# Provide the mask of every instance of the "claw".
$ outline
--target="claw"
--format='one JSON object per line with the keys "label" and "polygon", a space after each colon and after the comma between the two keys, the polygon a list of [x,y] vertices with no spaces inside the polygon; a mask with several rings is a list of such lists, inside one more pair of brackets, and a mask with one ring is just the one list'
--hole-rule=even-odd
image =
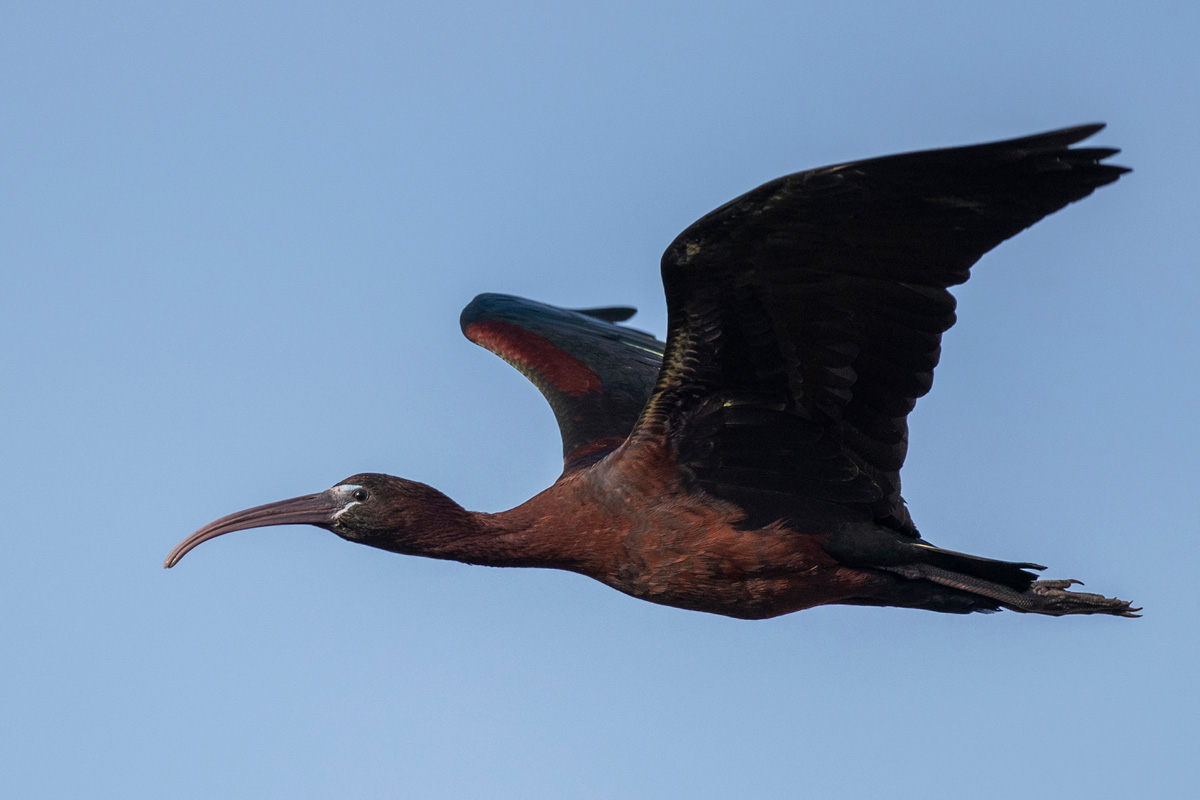
{"label": "claw", "polygon": [[1034,581],[1025,595],[1028,606],[1017,608],[1023,611],[1053,615],[1084,614],[1100,613],[1128,617],[1137,617],[1141,608],[1131,608],[1129,602],[1092,593],[1067,591],[1069,586],[1083,584],[1079,581],[1071,579]]}

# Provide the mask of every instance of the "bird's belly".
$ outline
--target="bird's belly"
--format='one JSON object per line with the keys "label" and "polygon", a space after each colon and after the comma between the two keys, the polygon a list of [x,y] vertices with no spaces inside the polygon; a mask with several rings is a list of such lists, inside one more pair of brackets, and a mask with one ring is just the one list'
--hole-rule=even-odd
{"label": "bird's belly", "polygon": [[672,573],[638,574],[628,567],[616,575],[599,578],[607,585],[640,599],[668,606],[746,619],[770,618],[819,605],[842,602],[867,595],[856,588],[868,583],[861,572],[838,566],[813,565],[791,574],[755,575],[731,575],[681,569]]}
{"label": "bird's belly", "polygon": [[713,520],[675,520],[670,524],[635,526],[624,534],[605,568],[591,574],[607,585],[638,598],[665,605],[741,618],[766,618],[856,596],[863,573],[840,566],[820,547],[819,538],[778,527],[742,531],[727,523],[715,524]]}

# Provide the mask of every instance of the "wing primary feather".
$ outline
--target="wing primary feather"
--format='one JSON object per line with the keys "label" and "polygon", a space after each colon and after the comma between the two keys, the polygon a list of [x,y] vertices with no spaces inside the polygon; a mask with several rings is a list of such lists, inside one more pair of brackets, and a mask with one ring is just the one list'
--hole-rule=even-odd
{"label": "wing primary feather", "polygon": [[[662,274],[668,309],[668,335],[662,371],[633,437],[664,437],[682,472],[707,491],[733,501],[790,494],[797,505],[813,499],[842,506],[847,519],[867,519],[915,536],[901,496],[899,471],[907,451],[907,414],[932,385],[942,334],[955,323],[955,301],[948,289],[968,279],[971,266],[987,251],[1051,213],[1117,179],[1129,169],[1103,162],[1118,152],[1114,147],[1070,147],[1103,129],[1103,124],[1088,124],[1004,141],[868,159],[792,174],[764,184],[708,213],[680,234],[662,256]],[[817,430],[822,452],[799,443],[811,440]],[[829,457],[825,445],[833,445],[840,457]]]}

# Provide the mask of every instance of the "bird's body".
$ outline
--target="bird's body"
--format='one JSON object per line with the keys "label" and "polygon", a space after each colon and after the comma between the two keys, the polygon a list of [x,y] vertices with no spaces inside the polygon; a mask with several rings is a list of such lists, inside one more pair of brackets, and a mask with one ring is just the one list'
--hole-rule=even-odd
{"label": "bird's body", "polygon": [[676,607],[751,618],[772,616],[850,597],[868,581],[842,568],[820,548],[819,539],[776,523],[760,528],[740,528],[743,513],[736,505],[710,496],[688,494],[666,454],[647,447],[621,453],[562,479],[518,508],[489,517],[502,533],[500,543],[511,537],[523,543],[518,552],[536,551],[538,542],[560,542],[546,560],[564,559],[557,566],[584,574],[637,598]]}
{"label": "bird's body", "polygon": [[1072,582],[1035,580],[1035,564],[997,561],[940,549],[921,539],[900,496],[899,471],[907,450],[907,413],[931,385],[942,333],[954,323],[954,301],[947,287],[966,280],[971,264],[997,243],[1127,171],[1100,162],[1117,151],[1068,147],[1102,127],[1084,126],[1005,142],[888,157],[798,173],[766,184],[708,214],[681,234],[662,257],[669,318],[666,343],[620,324],[633,310],[612,308],[572,311],[503,295],[481,295],[462,312],[463,333],[519,368],[548,397],[563,436],[564,472],[552,486],[514,509],[494,514],[471,512],[424,484],[379,474],[356,475],[323,492],[240,512],[201,528],[167,556],[168,567],[201,542],[227,532],[265,525],[307,523],[326,528],[349,540],[392,551],[494,566],[536,566],[573,570],[642,600],[747,619],[769,617],[823,604],[891,605],[960,613],[1004,609],[1047,614],[1101,613],[1133,616],[1128,602],[1068,590]]}

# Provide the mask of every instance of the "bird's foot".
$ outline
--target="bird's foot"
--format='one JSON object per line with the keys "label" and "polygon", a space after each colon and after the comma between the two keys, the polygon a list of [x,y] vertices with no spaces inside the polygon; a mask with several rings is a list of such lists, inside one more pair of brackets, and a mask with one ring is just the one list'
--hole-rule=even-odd
{"label": "bird's foot", "polygon": [[1134,618],[1140,616],[1141,608],[1133,608],[1129,602],[1092,593],[1070,591],[1071,585],[1083,585],[1081,581],[1070,579],[1063,580],[1035,580],[1028,590],[1021,595],[1022,603],[1010,605],[1016,610],[1057,616],[1073,614],[1106,614]]}

